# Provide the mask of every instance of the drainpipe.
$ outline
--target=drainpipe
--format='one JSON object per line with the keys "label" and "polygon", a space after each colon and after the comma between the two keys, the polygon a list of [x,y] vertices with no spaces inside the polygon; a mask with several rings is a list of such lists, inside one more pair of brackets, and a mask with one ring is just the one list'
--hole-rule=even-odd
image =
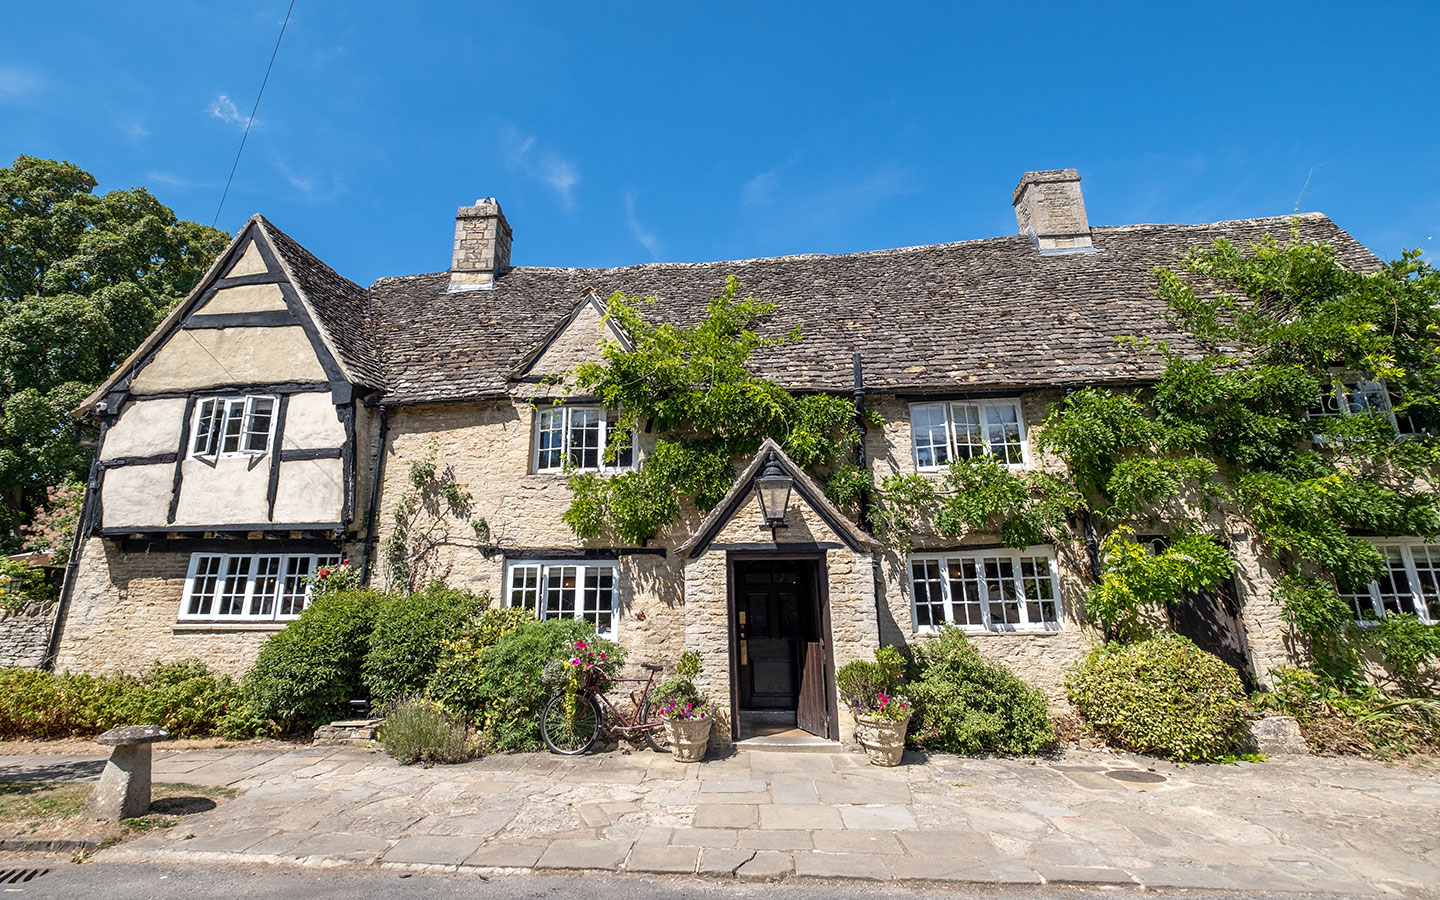
{"label": "drainpipe", "polygon": [[384,455],[388,432],[388,407],[382,404],[379,408],[380,419],[377,442],[372,469],[372,478],[367,515],[366,537],[362,552],[361,577],[361,585],[368,585],[370,581],[370,568],[376,540],[378,513],[377,506],[380,484],[384,471]]}
{"label": "drainpipe", "polygon": [[[860,437],[856,451],[856,464],[863,471],[869,471],[865,443],[868,430],[864,402],[865,393],[861,355],[858,351],[852,354],[853,394],[856,427]],[[881,561],[878,553],[872,551],[872,576],[877,628],[877,643],[881,638],[880,629],[884,611],[883,596],[884,582]],[[868,533],[871,532],[868,516],[869,505],[868,496],[863,493],[859,500],[859,526]]]}
{"label": "drainpipe", "polygon": [[71,602],[82,549],[93,530],[92,521],[94,508],[93,499],[100,488],[99,473],[99,454],[109,423],[102,420],[98,438],[92,445],[82,440],[77,423],[76,438],[85,446],[94,446],[95,452],[88,476],[69,556],[45,654],[40,665],[41,670],[53,671],[63,631],[64,622]]}

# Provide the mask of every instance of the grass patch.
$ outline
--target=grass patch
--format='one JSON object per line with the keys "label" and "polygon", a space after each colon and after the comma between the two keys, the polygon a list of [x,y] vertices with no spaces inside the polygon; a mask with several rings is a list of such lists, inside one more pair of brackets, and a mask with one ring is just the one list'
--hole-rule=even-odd
{"label": "grass patch", "polygon": [[86,783],[66,782],[0,782],[0,823],[28,822],[39,819],[72,817],[80,813],[89,795],[92,786]]}
{"label": "grass patch", "polygon": [[179,783],[156,783],[152,785],[152,802],[147,814],[118,824],[97,822],[84,818],[82,814],[94,783],[50,781],[46,782],[0,782],[0,837],[37,836],[41,834],[59,837],[100,837],[110,842],[154,830],[172,827],[186,817],[214,809],[221,802],[234,798],[238,792],[232,788]]}

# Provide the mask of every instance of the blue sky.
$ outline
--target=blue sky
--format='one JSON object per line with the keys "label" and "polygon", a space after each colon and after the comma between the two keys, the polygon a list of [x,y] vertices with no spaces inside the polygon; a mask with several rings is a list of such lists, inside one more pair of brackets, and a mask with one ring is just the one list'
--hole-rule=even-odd
{"label": "blue sky", "polygon": [[[262,212],[356,282],[448,267],[455,208],[482,196],[498,196],[514,229],[516,265],[613,265],[863,250],[1013,233],[1010,192],[1026,169],[1078,167],[1092,224],[1213,221],[1323,210],[1383,257],[1412,246],[1440,254],[1440,125],[1434,111],[1440,32],[1434,3],[988,4],[818,4],[387,3],[298,0],[219,226],[233,231],[253,212]],[[185,217],[210,223],[288,3],[24,3],[7,10],[0,36],[0,165],[22,153],[70,160],[96,174],[102,190],[143,184]]]}

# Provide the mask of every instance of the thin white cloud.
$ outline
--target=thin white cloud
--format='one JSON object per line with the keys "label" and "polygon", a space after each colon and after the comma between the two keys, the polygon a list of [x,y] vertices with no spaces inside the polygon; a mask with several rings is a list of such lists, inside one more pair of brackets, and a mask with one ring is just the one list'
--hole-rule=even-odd
{"label": "thin white cloud", "polygon": [[742,185],[741,194],[741,202],[747,206],[754,206],[767,204],[773,202],[779,183],[779,169],[775,168],[761,173],[748,180]]}
{"label": "thin white cloud", "polygon": [[227,94],[221,93],[208,106],[207,111],[215,118],[242,131],[246,128],[248,117],[239,110]]}
{"label": "thin white cloud", "polygon": [[511,167],[544,184],[556,193],[567,211],[574,209],[574,189],[581,179],[577,168],[570,161],[547,149],[540,146],[535,136],[524,134],[511,126],[503,130],[502,143]]}
{"label": "thin white cloud", "polygon": [[307,200],[323,203],[332,200],[345,192],[344,181],[334,173],[328,175],[298,172],[289,167],[283,159],[276,155],[274,159],[275,167],[286,181]]}
{"label": "thin white cloud", "polygon": [[43,89],[46,83],[45,77],[39,71],[19,66],[0,66],[0,100],[20,100],[28,98]]}
{"label": "thin white cloud", "polygon": [[633,192],[627,192],[625,196],[625,202],[627,223],[633,237],[649,252],[653,259],[660,259],[661,244],[659,238],[639,221],[635,210],[637,195]]}
{"label": "thin white cloud", "polygon": [[140,120],[134,120],[133,121],[121,123],[120,128],[123,133],[132,141],[137,141],[152,134]]}
{"label": "thin white cloud", "polygon": [[169,172],[161,171],[151,171],[146,174],[147,185],[159,185],[180,190],[215,187],[215,183],[209,182],[192,180]]}

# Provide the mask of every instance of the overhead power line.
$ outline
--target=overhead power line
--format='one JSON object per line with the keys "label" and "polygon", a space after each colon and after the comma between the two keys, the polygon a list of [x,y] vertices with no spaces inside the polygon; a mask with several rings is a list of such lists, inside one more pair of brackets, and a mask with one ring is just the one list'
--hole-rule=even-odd
{"label": "overhead power line", "polygon": [[212,228],[216,226],[240,160],[250,130],[253,124],[258,107],[269,78],[296,0],[291,0],[282,26],[249,118],[246,125],[235,159],[213,221]]}

